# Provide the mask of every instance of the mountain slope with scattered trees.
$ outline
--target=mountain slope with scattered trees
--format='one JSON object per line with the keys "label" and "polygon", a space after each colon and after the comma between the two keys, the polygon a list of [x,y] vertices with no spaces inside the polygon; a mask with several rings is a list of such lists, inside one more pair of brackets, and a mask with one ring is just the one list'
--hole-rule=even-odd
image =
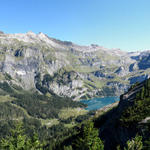
{"label": "mountain slope with scattered trees", "polygon": [[[113,107],[113,108],[104,113],[98,111],[96,115],[96,117],[82,125],[83,126],[79,129],[79,133],[75,136],[72,137],[67,140],[71,140],[70,145],[72,149],[95,150],[102,150],[100,149],[109,150],[148,150],[150,147],[150,79],[147,80],[141,83],[137,83],[132,86],[131,87],[125,94],[121,95],[120,100],[120,101],[117,107]],[[94,143],[95,147],[92,147],[93,143]]]}

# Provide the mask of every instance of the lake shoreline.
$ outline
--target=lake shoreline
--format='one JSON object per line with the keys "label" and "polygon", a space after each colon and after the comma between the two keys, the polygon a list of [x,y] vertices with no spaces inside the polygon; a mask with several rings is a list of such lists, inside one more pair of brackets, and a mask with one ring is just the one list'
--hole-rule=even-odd
{"label": "lake shoreline", "polygon": [[118,106],[119,102],[118,100],[117,102],[104,106],[104,107],[97,110],[96,109],[96,114],[103,113],[104,113],[113,108],[117,106]]}
{"label": "lake shoreline", "polygon": [[96,110],[96,111],[100,109],[102,109],[106,107],[106,108],[117,102],[119,102],[120,98],[121,97],[114,96],[116,97],[106,97],[100,98],[102,97],[98,98],[95,98],[87,100],[81,100],[80,102],[85,104],[88,106],[84,109],[91,111],[89,110]]}

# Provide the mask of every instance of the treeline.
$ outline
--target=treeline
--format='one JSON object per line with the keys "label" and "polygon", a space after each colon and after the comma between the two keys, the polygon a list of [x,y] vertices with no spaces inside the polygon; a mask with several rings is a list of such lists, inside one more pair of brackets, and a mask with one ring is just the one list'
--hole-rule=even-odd
{"label": "treeline", "polygon": [[72,101],[70,98],[63,98],[58,96],[54,96],[48,97],[44,95],[40,95],[37,93],[27,93],[29,92],[22,94],[16,94],[16,93],[12,96],[16,98],[17,99],[13,101],[13,103],[18,105],[24,108],[28,113],[30,115],[37,118],[47,119],[52,118],[58,118],[58,114],[62,108],[66,108],[70,107],[72,108],[81,107],[85,107],[85,105],[79,102]]}
{"label": "treeline", "polygon": [[[78,108],[76,107],[84,108],[86,105],[79,102],[73,101],[70,98],[66,97],[61,97],[56,95],[52,95],[49,97],[45,95],[41,95],[37,92],[32,92],[26,91],[20,90],[22,91],[18,91],[18,88],[15,86],[11,86],[6,82],[2,82],[4,83],[0,83],[0,91],[0,95],[10,95],[12,100],[13,97],[14,99],[11,103],[19,106],[25,109],[29,115],[33,117],[45,119],[54,118],[58,118],[58,113],[59,113],[61,109],[66,108]],[[8,107],[11,113],[14,109],[14,105],[13,107],[10,103],[11,102],[5,102],[0,104],[2,111],[0,115],[1,116],[3,112],[4,115],[8,113],[6,107]],[[16,111],[20,112],[21,110],[18,108],[16,108]],[[8,100],[9,101],[9,97]]]}

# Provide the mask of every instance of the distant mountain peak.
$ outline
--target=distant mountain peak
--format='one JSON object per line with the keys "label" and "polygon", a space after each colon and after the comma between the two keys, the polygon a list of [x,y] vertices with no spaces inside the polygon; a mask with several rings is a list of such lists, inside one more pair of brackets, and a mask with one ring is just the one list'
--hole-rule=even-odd
{"label": "distant mountain peak", "polygon": [[30,31],[28,31],[27,34],[32,35],[36,35],[34,32]]}
{"label": "distant mountain peak", "polygon": [[36,35],[38,35],[38,37],[43,38],[48,38],[48,36],[42,32],[40,32]]}

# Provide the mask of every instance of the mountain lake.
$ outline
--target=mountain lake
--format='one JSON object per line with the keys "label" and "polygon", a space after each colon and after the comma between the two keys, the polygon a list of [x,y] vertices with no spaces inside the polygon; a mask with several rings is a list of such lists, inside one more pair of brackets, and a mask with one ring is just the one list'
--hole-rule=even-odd
{"label": "mountain lake", "polygon": [[87,100],[83,100],[79,101],[81,102],[88,105],[85,109],[88,110],[96,110],[102,108],[107,105],[114,103],[117,101],[121,100],[120,99],[119,97],[105,97],[103,98],[95,98]]}

